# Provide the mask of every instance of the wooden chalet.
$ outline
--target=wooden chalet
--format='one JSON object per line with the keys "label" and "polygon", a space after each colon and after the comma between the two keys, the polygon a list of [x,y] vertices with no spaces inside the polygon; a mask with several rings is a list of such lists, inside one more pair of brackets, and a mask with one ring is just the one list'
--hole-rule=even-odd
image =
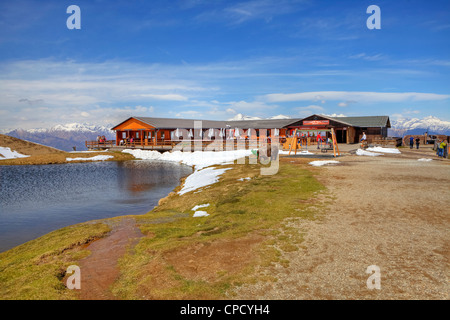
{"label": "wooden chalet", "polygon": [[[338,143],[358,143],[364,131],[370,143],[387,137],[387,128],[390,128],[390,121],[388,116],[340,117],[331,117],[315,114],[302,119],[281,119],[225,121],[164,118],[142,117],[130,117],[112,128],[116,133],[116,140],[111,142],[106,146],[101,146],[97,141],[87,141],[86,146],[90,149],[106,147],[133,147],[146,149],[170,150],[177,144],[181,142],[196,142],[200,141],[204,144],[219,140],[251,141],[273,136],[278,136],[282,143],[298,129],[305,131],[312,137],[322,130],[333,128]],[[312,145],[315,139],[310,139]]]}

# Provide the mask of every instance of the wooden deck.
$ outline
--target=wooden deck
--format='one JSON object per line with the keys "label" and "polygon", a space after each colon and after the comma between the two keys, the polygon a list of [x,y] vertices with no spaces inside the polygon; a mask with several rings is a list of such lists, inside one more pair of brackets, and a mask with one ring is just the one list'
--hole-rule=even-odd
{"label": "wooden deck", "polygon": [[157,144],[143,144],[139,141],[131,143],[127,143],[117,146],[115,140],[110,140],[103,143],[100,143],[96,141],[86,141],[85,144],[88,150],[99,150],[110,149],[114,150],[135,149],[165,151],[169,151],[174,149],[181,150],[198,150],[207,151],[208,149],[215,150],[221,149],[226,150],[249,149],[255,149],[261,147],[258,140],[225,140],[221,141],[217,140],[208,141],[202,140],[178,141],[158,141]]}

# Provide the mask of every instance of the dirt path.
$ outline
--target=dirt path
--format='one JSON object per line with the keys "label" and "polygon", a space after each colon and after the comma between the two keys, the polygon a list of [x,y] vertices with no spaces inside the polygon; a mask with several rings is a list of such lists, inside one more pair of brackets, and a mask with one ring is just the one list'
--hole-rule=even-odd
{"label": "dirt path", "polygon": [[119,270],[117,266],[118,259],[124,255],[128,249],[134,246],[142,235],[139,229],[135,225],[135,220],[132,218],[122,218],[118,224],[114,226],[110,234],[106,237],[96,241],[90,244],[87,248],[92,254],[80,261],[81,279],[80,299],[85,300],[110,300],[117,299],[109,292],[109,288],[119,275]]}
{"label": "dirt path", "polygon": [[[290,267],[278,266],[266,272],[277,277],[278,282],[243,286],[236,291],[239,299],[437,299],[449,299],[450,213],[448,204],[450,193],[450,161],[416,161],[426,155],[433,159],[433,154],[403,150],[401,155],[388,155],[377,157],[344,156],[338,159],[341,164],[311,169],[320,172],[318,179],[327,186],[334,200],[323,219],[316,221],[295,221],[290,224],[306,234],[305,240],[298,251],[283,254],[290,260]],[[365,270],[372,265],[380,267],[381,289],[368,290],[366,282],[370,275]]]}

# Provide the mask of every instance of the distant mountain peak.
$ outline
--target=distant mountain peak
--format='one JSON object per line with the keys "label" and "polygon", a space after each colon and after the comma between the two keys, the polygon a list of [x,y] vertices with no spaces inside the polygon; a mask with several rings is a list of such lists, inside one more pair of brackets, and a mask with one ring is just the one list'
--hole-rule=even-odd
{"label": "distant mountain peak", "polygon": [[85,141],[92,140],[96,140],[97,136],[103,135],[108,139],[115,140],[115,133],[109,129],[113,127],[113,125],[104,126],[102,125],[95,125],[87,123],[68,123],[66,124],[59,124],[49,128],[21,129],[17,129],[4,133],[7,135],[52,147],[70,152],[74,147],[78,150],[82,150],[86,149],[85,145]]}
{"label": "distant mountain peak", "polygon": [[441,134],[450,135],[450,121],[442,120],[434,116],[430,115],[421,119],[417,118],[399,118],[395,120],[391,120],[391,127],[390,132],[398,135],[417,134],[422,134],[427,131],[431,134]]}

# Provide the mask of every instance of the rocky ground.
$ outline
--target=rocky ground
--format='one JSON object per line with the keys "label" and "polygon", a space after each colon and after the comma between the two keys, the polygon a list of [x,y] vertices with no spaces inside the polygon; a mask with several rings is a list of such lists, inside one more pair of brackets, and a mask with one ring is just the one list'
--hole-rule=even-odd
{"label": "rocky ground", "polygon": [[[240,299],[435,299],[448,299],[450,291],[449,281],[450,205],[450,164],[449,160],[438,160],[429,146],[416,150],[400,148],[402,154],[371,157],[348,155],[339,158],[339,164],[324,166],[316,169],[319,173],[318,178],[329,190],[332,201],[322,219],[314,221],[296,220],[289,223],[305,236],[305,240],[298,251],[283,254],[290,262],[288,267],[280,265],[270,269],[260,270],[264,273],[275,275],[278,281],[274,283],[260,283],[242,286],[235,291]],[[380,289],[368,289],[367,280],[372,274],[366,273],[367,267],[377,265],[380,271]],[[434,160],[427,162],[417,160],[426,157]]]}

